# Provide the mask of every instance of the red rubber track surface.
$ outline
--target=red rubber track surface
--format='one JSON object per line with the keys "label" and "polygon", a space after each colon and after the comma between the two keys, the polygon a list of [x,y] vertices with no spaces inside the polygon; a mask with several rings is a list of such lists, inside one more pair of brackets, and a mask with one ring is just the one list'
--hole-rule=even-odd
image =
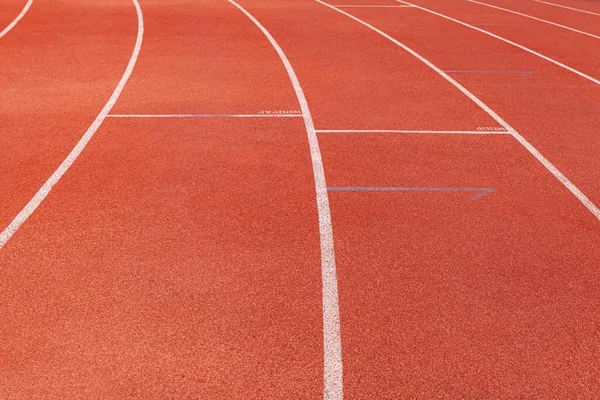
{"label": "red rubber track surface", "polygon": [[[222,118],[107,118],[79,158],[29,220],[0,251],[0,396],[6,398],[322,398],[324,373],[319,229],[311,158],[303,118]],[[318,132],[328,187],[492,188],[494,192],[475,200],[469,192],[377,191],[329,191],[337,264],[345,399],[445,398],[594,398],[600,391],[600,222],[511,135],[430,134]],[[0,192],[2,229],[14,218],[81,137],[114,90],[128,62],[136,38],[136,11],[131,0],[37,1],[15,29],[0,41],[0,103]],[[317,130],[389,130],[476,131],[500,128],[497,122],[435,71],[376,32],[316,2],[301,0],[240,0],[240,4],[267,28],[287,55],[303,87]],[[471,29],[414,8],[346,8],[348,12],[386,32],[444,70],[469,71],[449,74],[512,125],[596,204],[600,204],[599,86],[533,55]],[[143,0],[145,37],[137,66],[111,114],[251,114],[300,111],[287,71],[266,38],[248,18],[227,1]],[[481,27],[599,78],[600,41],[529,19],[463,1],[415,0],[420,5],[470,23],[498,24]],[[596,34],[588,16],[550,6],[493,0],[495,4]],[[595,2],[559,0],[563,4],[593,11]],[[344,4],[399,4],[388,0],[344,0]],[[526,71],[532,74],[478,73],[473,71]]]}

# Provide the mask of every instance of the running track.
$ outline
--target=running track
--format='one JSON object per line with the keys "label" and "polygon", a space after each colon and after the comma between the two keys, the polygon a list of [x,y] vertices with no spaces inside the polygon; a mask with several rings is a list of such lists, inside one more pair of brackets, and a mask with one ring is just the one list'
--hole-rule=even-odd
{"label": "running track", "polygon": [[600,390],[600,43],[600,4],[591,0],[456,0],[328,0],[205,0],[201,1],[119,0],[7,0],[0,4],[0,315],[0,398],[279,398],[283,399],[516,398],[596,398]]}

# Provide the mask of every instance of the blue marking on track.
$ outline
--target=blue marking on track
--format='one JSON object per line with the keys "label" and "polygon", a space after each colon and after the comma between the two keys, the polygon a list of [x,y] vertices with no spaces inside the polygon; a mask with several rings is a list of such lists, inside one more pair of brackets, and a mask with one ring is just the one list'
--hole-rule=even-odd
{"label": "blue marking on track", "polygon": [[458,187],[328,187],[327,191],[411,191],[434,192],[471,192],[475,193],[471,196],[471,200],[476,200],[494,192],[494,188],[480,188]]}
{"label": "blue marking on track", "polygon": [[534,71],[523,71],[503,70],[443,70],[443,72],[450,73],[459,73],[482,74],[521,74],[527,76],[534,74]]}

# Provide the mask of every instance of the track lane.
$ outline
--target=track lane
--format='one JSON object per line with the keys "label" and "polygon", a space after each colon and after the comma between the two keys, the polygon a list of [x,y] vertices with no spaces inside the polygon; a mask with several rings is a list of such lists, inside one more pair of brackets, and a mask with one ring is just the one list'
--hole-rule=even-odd
{"label": "track lane", "polygon": [[[304,126],[300,118],[189,118],[108,118],[97,133],[103,140],[92,140],[77,162],[39,209],[0,253],[0,264],[11,266],[4,269],[2,312],[10,316],[12,323],[2,328],[3,388],[8,395],[30,397],[147,397],[291,398],[300,393],[311,399],[322,396],[323,366],[321,291],[318,224],[310,157]],[[220,72],[229,68],[203,68],[197,84],[206,86],[216,82],[228,92],[246,92],[245,103],[251,109],[294,102],[294,93],[276,52],[246,53],[245,44],[239,37],[217,36],[209,40],[239,48],[236,78]],[[188,8],[187,17],[211,15],[206,20],[216,26],[223,19],[230,20],[249,42],[270,46],[248,19],[232,6],[220,7],[220,1]],[[265,98],[270,91],[253,90],[254,59],[258,56],[275,67],[282,77],[270,76],[270,82],[285,82],[276,98]],[[144,10],[147,21],[176,22],[180,15],[163,6]],[[215,110],[222,106],[219,91],[205,91],[198,103]],[[182,96],[172,95],[146,102],[154,107],[176,108]],[[170,66],[160,74],[173,88],[183,90],[178,72]],[[123,105],[135,104],[134,94],[152,100],[152,86],[143,93],[134,90],[123,94]],[[145,43],[161,42],[160,29],[148,29]],[[158,53],[141,51],[140,65],[151,65]],[[132,81],[148,83],[146,75],[133,73]],[[204,33],[190,28],[185,34],[192,39]],[[205,57],[219,60],[218,56],[207,53]]]}
{"label": "track lane", "polygon": [[600,14],[600,6],[596,2],[587,0],[561,0],[559,1],[545,1],[540,3],[550,6],[561,7],[564,9],[569,9],[563,7],[570,7],[570,10],[576,12],[589,12],[596,13]]}
{"label": "track lane", "polygon": [[501,7],[526,14],[552,22],[564,25],[572,28],[577,29],[596,35],[600,35],[600,24],[598,20],[599,16],[592,15],[570,11],[557,7],[549,6],[545,4],[532,1],[504,0],[487,0],[483,2],[493,5]]}
{"label": "track lane", "polygon": [[[416,9],[409,9],[401,12],[383,13],[372,10],[362,10],[352,13],[402,41],[444,70],[456,71],[450,75],[487,104],[507,121],[574,183],[595,205],[600,204],[600,186],[591,172],[600,168],[596,154],[599,146],[594,132],[599,123],[598,114],[588,111],[596,109],[600,94],[594,85],[588,84],[571,74],[526,53],[517,51],[510,46],[483,35]],[[533,73],[529,75],[523,74],[481,73],[494,71],[528,71]],[[442,42],[437,38],[444,34],[452,38]]]}
{"label": "track lane", "polygon": [[[332,192],[333,223],[336,230],[345,373],[345,393],[352,398],[396,398],[399,392],[413,397],[512,397],[589,396],[598,390],[598,376],[594,367],[598,352],[588,347],[598,339],[593,327],[599,321],[592,311],[600,299],[594,293],[594,281],[600,273],[595,260],[599,257],[597,221],[514,141],[506,142],[496,135],[486,143],[469,136],[448,135],[439,137],[400,135],[339,135],[321,136],[329,185],[337,187],[423,186],[423,182],[439,187],[469,186],[483,182],[497,190],[476,203],[460,193],[378,192]],[[353,14],[369,15],[370,22],[381,28],[383,19],[391,23],[384,30],[403,25],[403,33],[414,45],[417,28],[406,23],[406,10],[390,12],[373,9],[353,10]],[[539,314],[557,316],[552,322]],[[450,48],[448,54],[457,54],[457,48]],[[574,275],[571,265],[580,267]],[[480,97],[490,106],[487,96]],[[576,282],[567,288],[566,282]]]}
{"label": "track lane", "polygon": [[[453,88],[448,86],[443,78],[423,67],[420,62],[409,55],[394,51],[395,46],[376,37],[366,36],[360,26],[322,10],[323,6],[310,2],[284,1],[267,13],[263,9],[272,6],[270,1],[259,0],[240,3],[251,11],[277,38],[301,80],[308,102],[311,107],[316,129],[382,129],[447,130],[474,130],[480,127],[499,126],[495,121]],[[290,9],[297,13],[297,18],[291,15]],[[414,84],[426,81],[426,85]]]}
{"label": "track lane", "polygon": [[[562,30],[538,21],[532,21],[523,17],[469,2],[445,3],[441,6],[434,0],[428,0],[413,2],[406,2],[398,0],[402,4],[413,4],[422,11],[453,22],[463,27],[471,29],[518,48],[579,76],[589,82],[600,86],[600,72],[598,50],[600,44],[596,38],[584,37],[574,32]],[[482,27],[474,26],[475,22],[481,24],[481,20],[490,24]],[[527,29],[523,29],[524,20],[527,20]],[[549,42],[548,37],[554,38]]]}
{"label": "track lane", "polygon": [[82,135],[94,120],[119,82],[131,55],[136,36],[136,13],[132,1],[114,1],[110,3],[95,1],[79,4],[61,3],[39,0],[19,24],[19,29],[2,39],[4,46],[0,60],[0,68],[5,78],[0,81],[0,111],[3,125],[0,146],[3,156],[0,160],[0,200],[3,205],[0,215],[0,225],[3,230],[23,208],[73,148]]}
{"label": "track lane", "polygon": [[0,253],[3,270],[1,310],[12,322],[2,326],[3,389],[11,396],[35,397],[154,398],[170,397],[217,398],[291,398],[300,393],[312,399],[322,396],[322,340],[318,230],[309,155],[302,123],[295,120],[218,121],[214,120],[148,120],[106,121],[99,133],[104,140],[94,140],[42,207]]}
{"label": "track lane", "polygon": [[[124,90],[124,97],[113,110],[114,114],[252,114],[267,111],[300,111],[287,80],[285,70],[281,64],[272,62],[272,49],[265,45],[264,40],[255,40],[255,35],[249,36],[246,24],[239,24],[244,18],[229,12],[231,4],[213,1],[202,4],[207,12],[190,14],[191,3],[183,1],[174,2],[166,9],[163,1],[146,1],[143,8],[148,11],[148,39],[144,46],[144,51],[148,56],[141,59],[134,77]],[[247,59],[254,60],[248,64]]]}

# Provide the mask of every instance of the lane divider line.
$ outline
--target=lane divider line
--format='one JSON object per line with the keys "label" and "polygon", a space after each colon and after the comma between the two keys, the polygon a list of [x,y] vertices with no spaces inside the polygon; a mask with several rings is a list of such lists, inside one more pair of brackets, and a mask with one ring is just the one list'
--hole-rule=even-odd
{"label": "lane divider line", "polygon": [[342,354],[340,324],[338,287],[334,249],[334,241],[329,200],[321,152],[311,113],[304,93],[297,76],[289,60],[277,42],[265,27],[251,14],[233,0],[227,0],[248,17],[264,34],[279,56],[286,69],[299,102],[306,129],[309,146],[315,184],[316,200],[319,222],[322,283],[324,377],[323,384],[324,391],[323,396],[324,400],[343,400]]}
{"label": "lane divider line", "polygon": [[479,130],[469,131],[459,131],[427,130],[316,130],[317,133],[389,133],[412,134],[451,134],[464,135],[462,134],[471,135],[508,135],[509,133],[502,128],[492,129],[478,129]]}
{"label": "lane divider line", "polygon": [[471,196],[471,200],[477,200],[494,192],[494,188],[482,188],[460,187],[328,187],[328,191],[400,191],[423,192],[474,192]]}
{"label": "lane divider line", "polygon": [[411,5],[419,9],[432,14],[451,21],[480,32],[523,50],[558,66],[562,68],[578,75],[594,83],[600,85],[600,80],[592,77],[565,64],[553,59],[527,47],[485,30],[448,16],[431,10],[402,0],[394,0],[403,4]]}
{"label": "lane divider line", "polygon": [[302,114],[111,114],[106,116],[109,118],[302,118]]}
{"label": "lane divider line", "polygon": [[494,119],[497,123],[503,127],[524,147],[559,181],[581,202],[584,207],[596,217],[600,222],[600,209],[575,185],[531,144],[509,124],[505,121],[494,111],[476,96],[447,74],[431,62],[412,49],[392,37],[384,32],[347,12],[332,6],[320,0],[315,1],[352,19],[364,26],[374,31],[414,56],[441,76],[454,86]]}
{"label": "lane divider line", "polygon": [[27,13],[33,2],[33,0],[28,0],[24,6],[24,7],[20,13],[15,18],[5,29],[0,32],[0,39],[4,36],[16,26],[16,25],[24,16]]}
{"label": "lane divider line", "polygon": [[141,48],[144,32],[144,24],[142,10],[137,0],[132,0],[137,14],[138,28],[136,40],[133,51],[125,71],[118,84],[108,101],[91,125],[65,159],[37,192],[33,197],[11,222],[0,234],[0,250],[21,226],[33,213],[48,195],[54,186],[70,168],[85,148],[105,119],[120,96],[133,71],[135,65]]}
{"label": "lane divider line", "polygon": [[543,19],[533,16],[512,10],[493,5],[474,0],[467,0],[469,2],[496,9],[528,18],[555,26],[584,35],[597,39],[600,39],[600,36],[599,36],[586,32],[573,28]]}
{"label": "lane divider line", "polygon": [[545,4],[557,7],[559,7],[572,10],[579,12],[593,15],[600,16],[600,14],[598,13],[593,12],[576,8],[558,4],[539,0],[532,0],[534,1]]}

